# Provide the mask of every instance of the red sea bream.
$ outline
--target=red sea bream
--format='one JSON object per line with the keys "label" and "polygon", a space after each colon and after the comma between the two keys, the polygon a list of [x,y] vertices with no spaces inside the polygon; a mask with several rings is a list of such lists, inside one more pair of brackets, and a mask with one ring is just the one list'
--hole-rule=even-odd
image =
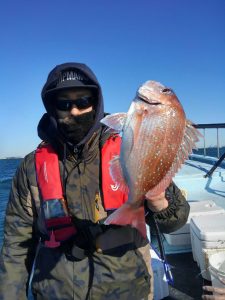
{"label": "red sea bream", "polygon": [[106,116],[101,122],[122,134],[122,140],[120,156],[114,158],[110,164],[110,172],[113,179],[120,189],[125,191],[129,191],[127,202],[106,219],[105,224],[130,225],[137,228],[145,238],[146,231],[143,202],[148,191],[148,197],[155,196],[161,193],[167,188],[175,174],[188,157],[198,140],[200,134],[186,118],[185,113],[180,102],[174,92],[160,83],[153,81],[146,81],[138,90],[135,98],[132,102],[130,107],[127,113],[118,113]]}

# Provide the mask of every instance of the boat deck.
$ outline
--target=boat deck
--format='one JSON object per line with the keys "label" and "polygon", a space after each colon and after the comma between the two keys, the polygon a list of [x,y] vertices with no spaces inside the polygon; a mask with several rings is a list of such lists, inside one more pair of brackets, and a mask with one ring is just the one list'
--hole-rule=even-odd
{"label": "boat deck", "polygon": [[188,201],[197,201],[210,200],[214,201],[217,205],[223,207],[225,210],[225,161],[213,172],[212,176],[206,178],[204,177],[211,168],[217,159],[209,157],[200,157],[196,155],[192,155],[190,159],[185,162],[185,163],[176,175],[174,181],[178,186],[184,193]]}
{"label": "boat deck", "polygon": [[202,293],[203,293],[202,288],[203,285],[211,285],[211,282],[203,279],[200,273],[200,269],[198,268],[197,263],[193,261],[192,253],[180,253],[167,255],[167,261],[171,266],[174,279],[174,285],[169,287],[169,296],[164,298],[166,300],[192,300],[192,299],[196,300],[201,299]]}
{"label": "boat deck", "polygon": [[[197,155],[192,155],[191,159],[187,160],[173,180],[185,195],[188,201],[195,201],[212,200],[219,206],[223,207],[225,210],[225,162],[222,163],[214,172],[211,177],[204,177],[218,159],[210,157],[200,157]],[[171,268],[174,279],[174,284],[169,286],[169,296],[163,299],[168,300],[200,300],[203,293],[202,286],[205,285],[211,285],[211,282],[204,279],[201,275],[201,271],[197,264],[193,259],[191,249],[183,246],[171,246],[164,240],[164,246],[167,260]]]}

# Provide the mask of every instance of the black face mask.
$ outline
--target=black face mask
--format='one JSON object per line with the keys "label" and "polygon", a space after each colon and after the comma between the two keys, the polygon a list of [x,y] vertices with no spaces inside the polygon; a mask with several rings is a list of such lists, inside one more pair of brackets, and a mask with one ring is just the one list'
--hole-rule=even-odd
{"label": "black face mask", "polygon": [[73,144],[78,144],[87,134],[93,125],[94,124],[95,116],[95,112],[93,109],[92,111],[76,116],[71,116],[64,119],[58,119],[57,121],[59,130],[63,135],[67,141]]}

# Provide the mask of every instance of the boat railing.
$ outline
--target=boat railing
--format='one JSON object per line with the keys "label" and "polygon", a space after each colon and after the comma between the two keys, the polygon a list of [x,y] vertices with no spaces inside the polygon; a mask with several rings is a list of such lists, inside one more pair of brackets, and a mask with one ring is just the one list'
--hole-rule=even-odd
{"label": "boat railing", "polygon": [[219,123],[215,124],[198,124],[194,126],[199,129],[203,129],[203,145],[204,143],[203,149],[204,153],[203,154],[205,158],[206,156],[206,148],[207,150],[206,143],[206,130],[209,129],[216,129],[216,141],[217,155],[217,159],[214,163],[212,167],[204,177],[210,177],[218,166],[220,166],[223,162],[225,157],[225,153],[224,151],[222,155],[220,155],[220,146],[219,131],[220,129],[225,128],[225,123]]}
{"label": "boat railing", "polygon": [[211,124],[198,124],[194,125],[195,127],[199,129],[203,129],[203,155],[205,156],[207,155],[206,150],[207,149],[206,144],[206,130],[209,129],[216,129],[216,142],[217,154],[217,158],[220,158],[220,146],[219,131],[220,129],[225,128],[225,123],[215,123]]}

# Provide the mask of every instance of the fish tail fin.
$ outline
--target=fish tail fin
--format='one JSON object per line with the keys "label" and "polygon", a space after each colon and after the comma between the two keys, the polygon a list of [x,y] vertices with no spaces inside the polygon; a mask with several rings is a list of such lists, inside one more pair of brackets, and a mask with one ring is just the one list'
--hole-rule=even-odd
{"label": "fish tail fin", "polygon": [[145,239],[147,234],[146,231],[146,227],[145,218],[144,207],[143,205],[137,208],[133,208],[132,206],[127,203],[125,203],[118,209],[114,212],[105,220],[104,224],[107,225],[113,224],[118,225],[130,225],[138,230]]}

